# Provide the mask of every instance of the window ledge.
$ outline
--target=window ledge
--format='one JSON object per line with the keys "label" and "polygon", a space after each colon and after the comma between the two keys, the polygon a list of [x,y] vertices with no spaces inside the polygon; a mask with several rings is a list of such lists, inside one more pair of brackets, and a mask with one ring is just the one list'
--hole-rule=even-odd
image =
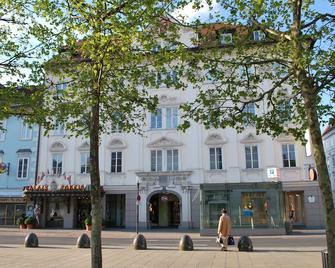
{"label": "window ledge", "polygon": [[245,168],[243,169],[242,170],[242,171],[247,172],[260,172],[264,170],[263,168]]}
{"label": "window ledge", "polygon": [[228,171],[225,169],[210,169],[205,171],[207,172],[205,173],[224,173]]}
{"label": "window ledge", "polygon": [[281,167],[280,170],[299,170],[302,168],[298,167]]}

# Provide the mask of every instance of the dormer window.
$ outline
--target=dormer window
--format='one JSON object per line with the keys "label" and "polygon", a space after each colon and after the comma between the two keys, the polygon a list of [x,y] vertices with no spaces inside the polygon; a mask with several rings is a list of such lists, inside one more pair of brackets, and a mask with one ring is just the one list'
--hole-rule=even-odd
{"label": "dormer window", "polygon": [[262,30],[256,30],[258,31],[253,31],[253,40],[256,41],[260,41],[265,40],[265,36],[266,37],[264,33],[265,32],[260,31]]}
{"label": "dormer window", "polygon": [[233,42],[233,38],[232,33],[221,33],[220,36],[220,43],[221,45],[225,45],[232,44]]}

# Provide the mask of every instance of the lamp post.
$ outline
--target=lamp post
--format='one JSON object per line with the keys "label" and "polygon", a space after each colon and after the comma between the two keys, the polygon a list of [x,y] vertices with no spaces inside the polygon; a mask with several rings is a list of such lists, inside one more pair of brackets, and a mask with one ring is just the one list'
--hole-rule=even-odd
{"label": "lamp post", "polygon": [[140,181],[139,177],[136,177],[137,189],[136,204],[136,232],[138,235],[139,219],[139,203],[141,198],[139,193],[139,189]]}

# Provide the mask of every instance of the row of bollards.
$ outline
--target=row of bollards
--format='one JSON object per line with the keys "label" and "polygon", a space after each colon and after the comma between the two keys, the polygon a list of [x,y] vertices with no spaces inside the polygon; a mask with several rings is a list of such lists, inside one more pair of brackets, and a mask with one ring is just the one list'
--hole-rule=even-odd
{"label": "row of bollards", "polygon": [[[179,243],[179,250],[184,251],[191,251],[194,249],[193,245],[193,241],[189,235],[183,235]],[[251,239],[247,236],[241,236],[238,242],[238,247],[239,251],[253,251],[253,247]],[[147,244],[144,235],[138,233],[133,241],[133,245],[135,250],[147,250]],[[76,245],[79,248],[90,248],[90,238],[85,232],[78,237]],[[38,247],[38,238],[35,233],[31,233],[26,236],[24,243],[25,247]]]}

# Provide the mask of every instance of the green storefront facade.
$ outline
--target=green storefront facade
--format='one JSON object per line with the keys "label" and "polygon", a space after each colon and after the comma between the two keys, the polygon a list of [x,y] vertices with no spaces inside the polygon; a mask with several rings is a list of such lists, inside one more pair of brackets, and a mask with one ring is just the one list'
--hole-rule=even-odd
{"label": "green storefront facade", "polygon": [[235,183],[213,184],[204,184],[200,185],[200,232],[203,234],[211,234],[216,232],[219,217],[222,208],[226,208],[231,218],[232,223],[233,233],[239,234],[240,233],[256,234],[269,233],[279,233],[284,232],[284,205],[282,185],[280,182],[259,182],[255,183]]}

